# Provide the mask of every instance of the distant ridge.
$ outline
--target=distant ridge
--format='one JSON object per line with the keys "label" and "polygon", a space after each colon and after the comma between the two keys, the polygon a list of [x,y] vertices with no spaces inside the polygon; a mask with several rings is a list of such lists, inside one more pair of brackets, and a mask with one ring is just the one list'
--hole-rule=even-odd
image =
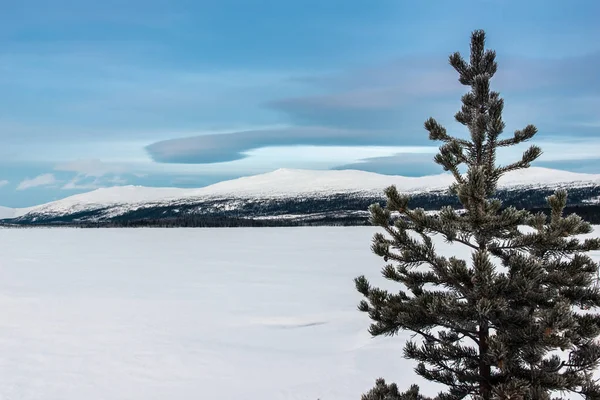
{"label": "distant ridge", "polygon": [[[37,206],[27,208],[13,209],[0,208],[0,218],[43,218],[86,213],[96,210],[104,210],[101,217],[107,218],[146,208],[167,207],[174,204],[198,204],[204,201],[229,200],[228,205],[222,205],[225,209],[240,206],[234,204],[240,200],[319,198],[335,195],[344,195],[380,197],[384,188],[395,184],[399,191],[411,193],[428,193],[444,191],[455,180],[450,173],[419,177],[392,176],[356,170],[318,170],[278,169],[272,172],[220,182],[206,187],[193,189],[144,187],[140,186],[120,186],[98,189]],[[533,167],[510,172],[500,178],[499,187],[506,190],[541,189],[550,189],[556,187],[600,187],[600,174],[576,173],[540,167]]]}

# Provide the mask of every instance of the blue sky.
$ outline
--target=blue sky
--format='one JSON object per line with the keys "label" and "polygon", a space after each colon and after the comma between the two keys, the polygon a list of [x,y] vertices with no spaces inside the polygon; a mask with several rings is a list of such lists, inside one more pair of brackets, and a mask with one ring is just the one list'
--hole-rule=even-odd
{"label": "blue sky", "polygon": [[[271,171],[278,168],[353,169],[415,176],[442,172],[431,160],[438,146],[428,140],[422,124],[430,115],[462,135],[453,119],[464,90],[446,59],[455,50],[467,55],[470,31],[485,28],[489,46],[498,52],[499,71],[492,84],[504,96],[507,134],[532,122],[540,129],[536,141],[546,152],[536,165],[600,174],[600,14],[598,0],[547,1],[477,0],[466,1],[336,0],[167,0],[74,1],[23,0],[3,5],[0,20],[0,205],[29,206],[105,186],[129,184],[156,186],[196,187],[235,177]],[[500,160],[510,161],[519,148],[502,154]]]}

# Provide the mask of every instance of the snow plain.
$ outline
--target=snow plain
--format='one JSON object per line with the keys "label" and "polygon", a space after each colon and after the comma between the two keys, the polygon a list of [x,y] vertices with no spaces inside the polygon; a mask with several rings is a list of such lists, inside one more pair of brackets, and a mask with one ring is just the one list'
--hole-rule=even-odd
{"label": "snow plain", "polygon": [[[367,331],[369,318],[355,309],[360,298],[351,280],[360,273],[391,288],[378,274],[384,263],[368,249],[375,227],[338,228],[310,228],[210,229],[0,229],[0,399],[89,400],[184,399],[337,400],[357,399],[381,376],[404,387],[411,383],[422,383],[413,373],[414,362],[403,359],[401,349],[408,335],[372,339]],[[467,249],[439,241],[439,250],[445,253],[468,256]],[[425,394],[435,394],[439,387],[423,384]]]}

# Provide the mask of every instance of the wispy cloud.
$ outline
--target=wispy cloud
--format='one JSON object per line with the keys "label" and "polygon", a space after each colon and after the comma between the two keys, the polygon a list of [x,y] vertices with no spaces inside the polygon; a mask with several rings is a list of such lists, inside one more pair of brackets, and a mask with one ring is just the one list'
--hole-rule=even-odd
{"label": "wispy cloud", "polygon": [[[250,150],[267,147],[303,145],[332,146],[374,146],[425,145],[430,144],[422,123],[432,115],[451,129],[461,129],[461,135],[469,134],[453,120],[453,116],[460,106],[460,96],[466,89],[457,80],[457,74],[443,57],[409,57],[390,62],[342,73],[297,77],[295,81],[317,89],[321,94],[284,98],[266,103],[267,107],[285,114],[293,126],[284,129],[243,131],[224,134],[211,134],[160,141],[145,147],[154,161],[169,163],[209,163],[226,162],[245,158]],[[571,136],[588,137],[599,133],[595,128],[596,112],[600,99],[600,81],[596,72],[600,67],[600,52],[582,56],[557,59],[529,59],[499,56],[500,69],[494,81],[494,88],[501,91],[507,98],[505,117],[508,133],[530,123],[537,124],[545,138],[563,136],[567,133]]]}
{"label": "wispy cloud", "polygon": [[1,187],[5,186],[9,184],[9,181],[7,180],[0,180],[0,187]]}
{"label": "wispy cloud", "polygon": [[36,187],[47,186],[53,185],[59,182],[54,175],[50,173],[46,173],[31,179],[26,179],[20,182],[18,186],[17,185],[17,190],[24,190]]}
{"label": "wispy cloud", "polygon": [[96,189],[101,187],[119,185],[127,183],[127,180],[121,176],[130,172],[131,166],[121,163],[112,163],[104,162],[98,159],[81,159],[55,165],[54,169],[58,171],[75,173],[75,176],[64,185],[63,184],[62,189],[69,190],[89,190]]}
{"label": "wispy cloud", "polygon": [[246,152],[257,148],[301,145],[334,146],[338,145],[351,146],[368,146],[397,145],[404,141],[409,141],[409,137],[400,137],[389,131],[370,131],[315,127],[300,127],[296,128],[289,128],[236,132],[225,134],[213,134],[168,140],[150,144],[146,149],[155,161],[166,163],[196,163],[200,164],[225,162],[243,159],[247,156]]}
{"label": "wispy cloud", "polygon": [[357,162],[339,166],[333,169],[353,169],[390,175],[417,176],[436,174],[444,172],[441,167],[433,162],[434,154],[418,153],[398,153],[390,156],[374,157],[364,159]]}
{"label": "wispy cloud", "polygon": [[[130,60],[123,55],[74,49],[61,52],[42,52],[27,54],[6,52],[0,56],[0,62],[3,72],[0,76],[4,99],[0,98],[5,114],[0,116],[0,139],[9,142],[67,142],[75,138],[79,142],[111,141],[156,140],[169,137],[179,131],[209,129],[230,129],[240,126],[272,124],[273,111],[261,107],[261,103],[278,97],[283,92],[293,92],[301,85],[288,79],[294,71],[265,69],[253,70],[232,67],[216,70],[183,65],[167,66],[156,63],[142,63],[140,59]],[[35,124],[29,117],[32,113],[36,114]]]}
{"label": "wispy cloud", "polygon": [[[319,89],[318,94],[284,98],[269,102],[267,106],[285,114],[293,123],[311,125],[379,129],[393,129],[420,128],[423,120],[430,116],[447,115],[449,121],[459,107],[460,96],[467,89],[458,83],[457,73],[450,67],[444,57],[421,57],[417,56],[336,74],[295,78]],[[493,88],[509,98],[505,118],[510,122],[513,113],[518,113],[519,108],[535,109],[534,117],[538,117],[541,123],[550,121],[547,126],[558,120],[575,122],[584,119],[597,120],[595,111],[576,103],[600,98],[600,78],[597,72],[600,68],[600,52],[594,52],[587,55],[554,59],[545,58],[527,59],[520,57],[498,55],[499,69],[493,81]]]}
{"label": "wispy cloud", "polygon": [[[600,160],[596,149],[600,148],[600,140],[593,138],[588,139],[580,139],[548,141],[544,140],[536,141],[543,151],[542,155],[533,165],[584,172],[599,172]],[[438,148],[432,147],[429,152],[418,151],[404,151],[389,155],[374,157],[367,157],[354,162],[338,166],[332,169],[355,169],[392,175],[419,176],[444,172],[442,168],[432,160]],[[497,156],[499,164],[508,164],[518,160],[521,154],[530,144],[524,144],[515,147],[499,149]]]}
{"label": "wispy cloud", "polygon": [[104,162],[99,159],[82,159],[58,164],[53,168],[57,171],[74,172],[85,177],[101,177],[110,174],[121,174],[127,171],[127,165],[119,163],[110,163]]}
{"label": "wispy cloud", "polygon": [[92,190],[104,187],[119,186],[127,183],[128,181],[120,176],[116,176],[106,179],[101,179],[100,177],[96,177],[91,179],[78,175],[62,186],[62,189],[67,190]]}

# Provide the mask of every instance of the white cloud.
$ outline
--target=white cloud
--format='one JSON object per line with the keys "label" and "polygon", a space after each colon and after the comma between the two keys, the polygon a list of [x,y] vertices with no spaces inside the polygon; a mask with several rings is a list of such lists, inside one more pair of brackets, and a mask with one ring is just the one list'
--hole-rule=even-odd
{"label": "white cloud", "polygon": [[130,167],[122,163],[106,162],[99,159],[80,159],[56,165],[54,169],[57,171],[68,172],[72,172],[76,174],[73,178],[62,187],[62,189],[69,190],[91,190],[107,186],[120,185],[127,183],[127,181],[121,177],[121,174],[127,173]]}
{"label": "white cloud", "polygon": [[58,182],[54,175],[55,174],[47,173],[48,174],[43,174],[31,179],[25,179],[17,186],[17,190],[25,190],[31,188],[42,186],[47,186],[52,185]]}
{"label": "white cloud", "polygon": [[75,178],[68,182],[64,185],[63,184],[62,189],[67,190],[92,190],[96,189],[100,187],[96,180],[92,181],[94,182],[82,183],[81,180],[77,177],[75,177]]}
{"label": "white cloud", "polygon": [[122,178],[119,176],[115,176],[108,179],[101,179],[101,177],[97,177],[91,181],[87,181],[85,177],[81,175],[77,175],[70,181],[65,184],[61,189],[68,190],[92,190],[104,187],[111,186],[117,186],[126,184],[127,180]]}
{"label": "white cloud", "polygon": [[251,150],[245,153],[248,157],[244,159],[232,162],[227,165],[221,164],[222,169],[233,173],[251,168],[258,168],[264,171],[272,170],[274,165],[284,168],[304,168],[327,169],[350,163],[358,162],[363,159],[390,156],[400,153],[423,154],[430,154],[431,159],[439,149],[434,146],[316,146],[283,146],[279,147],[260,148]]}
{"label": "white cloud", "polygon": [[126,172],[127,168],[125,165],[116,163],[107,163],[97,159],[89,159],[87,160],[77,160],[57,165],[53,168],[57,171],[75,172],[79,175],[87,177],[101,177],[110,174],[118,174]]}
{"label": "white cloud", "polygon": [[62,189],[69,190],[91,190],[98,189],[103,187],[112,186],[119,186],[127,184],[127,180],[118,175],[116,175],[109,177],[104,177],[104,175],[98,176],[78,174],[63,186]]}
{"label": "white cloud", "polygon": [[498,154],[498,161],[502,164],[507,164],[514,161],[520,157],[523,151],[533,144],[540,146],[543,151],[543,155],[538,159],[545,162],[556,161],[583,160],[598,159],[598,153],[597,149],[600,148],[600,140],[595,138],[583,139],[571,139],[568,141],[558,137],[557,139],[543,140],[527,142],[513,147],[499,149]]}
{"label": "white cloud", "polygon": [[8,180],[0,180],[0,187],[6,186],[9,182]]}

